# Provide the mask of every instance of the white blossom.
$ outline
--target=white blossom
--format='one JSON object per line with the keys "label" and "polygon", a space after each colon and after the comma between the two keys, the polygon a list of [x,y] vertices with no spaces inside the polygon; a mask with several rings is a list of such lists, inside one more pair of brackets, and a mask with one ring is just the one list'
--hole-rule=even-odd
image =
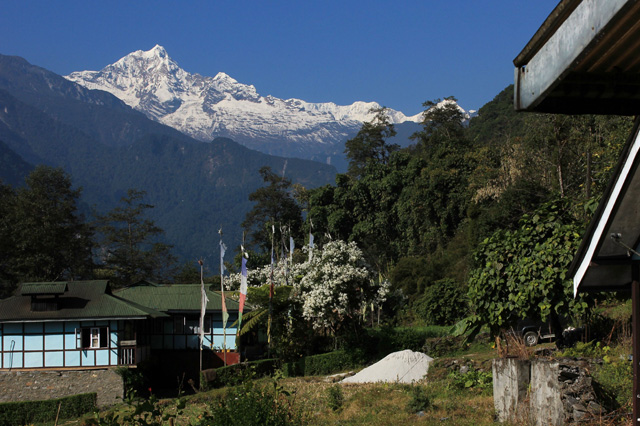
{"label": "white blossom", "polygon": [[[325,328],[336,329],[341,321],[351,318],[360,318],[364,309],[372,304],[381,305],[386,299],[390,290],[390,284],[387,280],[379,282],[366,264],[363,253],[354,242],[348,243],[339,240],[327,242],[321,249],[315,248],[311,259],[299,264],[291,265],[283,260],[273,266],[273,282],[275,286],[291,285],[295,288],[291,295],[301,303],[303,316],[315,329]],[[270,264],[248,271],[247,283],[251,287],[258,287],[271,283],[272,269]],[[235,273],[226,278],[225,282],[230,289],[239,289],[241,273]]]}
{"label": "white blossom", "polygon": [[[363,307],[378,298],[378,289],[372,279],[372,273],[366,266],[362,252],[353,241],[347,244],[343,241],[331,241],[320,250],[316,250],[311,261],[301,265],[302,278],[294,284],[296,297],[302,302],[303,317],[311,322],[314,328],[331,328],[335,330],[341,321],[356,317]],[[384,297],[385,293],[380,293],[379,298]]]}

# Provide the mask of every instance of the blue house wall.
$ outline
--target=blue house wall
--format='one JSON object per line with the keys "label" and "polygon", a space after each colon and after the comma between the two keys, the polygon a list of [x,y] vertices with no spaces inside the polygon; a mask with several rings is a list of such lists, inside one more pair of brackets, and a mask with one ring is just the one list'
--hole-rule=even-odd
{"label": "blue house wall", "polygon": [[[166,349],[170,350],[193,349],[198,349],[199,341],[199,317],[192,315],[174,315],[169,319],[156,319],[154,324],[146,334],[149,336],[149,342],[151,349]],[[220,350],[224,347],[229,350],[237,350],[236,340],[237,327],[228,327],[237,320],[237,313],[229,313],[226,331],[223,327],[221,314],[208,315],[205,318],[205,331],[203,344],[203,348],[208,348],[214,350]]]}
{"label": "blue house wall", "polygon": [[[19,369],[108,367],[119,365],[119,331],[125,330],[124,321],[112,320],[102,321],[56,321],[40,322],[0,323],[0,369],[6,370]],[[198,349],[199,342],[198,323],[197,318],[190,316],[175,316],[171,318],[160,318],[153,321],[151,326],[146,326],[137,332],[137,346],[142,347],[146,345],[152,349],[166,349],[173,350]],[[224,347],[228,350],[237,350],[236,342],[237,328],[233,327],[222,328],[221,315],[206,316],[203,349],[220,350]],[[82,333],[97,328],[101,334],[107,332],[100,347],[92,348],[83,343]],[[237,319],[237,313],[230,313],[228,325],[233,324]]]}
{"label": "blue house wall", "polygon": [[[5,369],[54,368],[75,368],[113,366],[118,365],[118,320],[108,321],[63,321],[41,322],[7,323],[0,324],[0,368]],[[83,330],[90,335],[91,329],[97,329],[100,334],[106,333],[97,343],[97,347],[83,347]]]}

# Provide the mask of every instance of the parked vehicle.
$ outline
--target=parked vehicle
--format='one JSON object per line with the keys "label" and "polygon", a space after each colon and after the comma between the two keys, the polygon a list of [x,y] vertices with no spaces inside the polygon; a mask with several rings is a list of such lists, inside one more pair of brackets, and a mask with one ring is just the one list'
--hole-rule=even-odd
{"label": "parked vehicle", "polygon": [[550,324],[547,322],[538,321],[525,319],[518,322],[515,330],[515,333],[523,339],[526,346],[535,346],[542,340],[552,341],[556,337]]}

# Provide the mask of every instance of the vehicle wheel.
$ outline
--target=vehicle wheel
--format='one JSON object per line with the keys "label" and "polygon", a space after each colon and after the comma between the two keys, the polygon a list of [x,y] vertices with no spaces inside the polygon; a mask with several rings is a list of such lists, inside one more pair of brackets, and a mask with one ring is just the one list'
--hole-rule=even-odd
{"label": "vehicle wheel", "polygon": [[532,331],[529,331],[524,334],[523,338],[526,346],[533,346],[537,345],[538,341],[538,334]]}

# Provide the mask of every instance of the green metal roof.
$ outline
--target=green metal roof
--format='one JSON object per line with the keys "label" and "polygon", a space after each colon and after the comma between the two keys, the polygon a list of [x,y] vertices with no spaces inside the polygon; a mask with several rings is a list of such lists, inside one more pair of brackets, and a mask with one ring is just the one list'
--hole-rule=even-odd
{"label": "green metal roof", "polygon": [[[166,315],[151,308],[111,295],[108,281],[104,280],[96,281],[75,281],[63,283],[68,290],[57,298],[59,309],[51,311],[31,311],[31,295],[14,296],[0,301],[0,322],[65,320],[74,319],[114,319],[160,317]],[[25,288],[36,287],[35,283],[28,283]]]}
{"label": "green metal roof", "polygon": [[37,283],[24,283],[21,285],[20,292],[21,295],[59,295],[64,294],[67,289],[67,282],[39,282]]}
{"label": "green metal roof", "polygon": [[[136,303],[140,305],[149,307],[162,312],[189,311],[200,311],[201,307],[201,284],[193,284],[153,285],[145,282],[140,284],[118,290],[114,293],[119,297]],[[205,291],[208,299],[207,310],[221,310],[221,292],[209,289],[210,285],[205,285]],[[238,302],[228,297],[225,297],[228,311],[236,311],[240,308]]]}

